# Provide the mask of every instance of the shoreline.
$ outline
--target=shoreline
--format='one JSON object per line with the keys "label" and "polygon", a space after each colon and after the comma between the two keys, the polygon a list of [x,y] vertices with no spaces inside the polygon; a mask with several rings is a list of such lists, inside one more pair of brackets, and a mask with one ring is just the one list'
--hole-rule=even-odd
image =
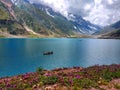
{"label": "shoreline", "polygon": [[40,38],[36,37],[32,38],[33,37],[29,38],[31,37],[0,37],[0,39],[97,39],[101,40],[99,39],[108,40],[120,40],[120,38],[91,38],[87,37],[89,38],[81,37],[38,37]]}

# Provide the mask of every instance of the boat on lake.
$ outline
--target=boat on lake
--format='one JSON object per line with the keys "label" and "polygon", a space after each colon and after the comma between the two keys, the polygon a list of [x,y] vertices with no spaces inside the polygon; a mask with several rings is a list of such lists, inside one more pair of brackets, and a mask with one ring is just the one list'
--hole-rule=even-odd
{"label": "boat on lake", "polygon": [[53,53],[53,51],[48,51],[50,52],[44,52],[43,55],[52,55]]}

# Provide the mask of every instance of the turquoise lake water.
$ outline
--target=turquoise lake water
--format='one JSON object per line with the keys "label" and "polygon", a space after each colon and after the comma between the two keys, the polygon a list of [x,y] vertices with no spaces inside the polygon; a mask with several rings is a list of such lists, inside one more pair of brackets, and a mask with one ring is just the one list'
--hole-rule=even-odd
{"label": "turquoise lake water", "polygon": [[[113,64],[119,64],[120,62],[120,40],[110,39],[76,39],[64,38],[58,39],[60,38],[57,38],[53,39],[0,39],[0,77],[11,76],[21,74],[28,72],[32,72],[36,70],[37,67],[41,67],[45,69],[51,69],[65,67],[70,67],[77,66],[86,67],[97,64],[103,65],[104,64],[108,64],[106,65]],[[49,51],[53,51],[54,53],[55,54],[51,55],[44,56],[43,53]]]}

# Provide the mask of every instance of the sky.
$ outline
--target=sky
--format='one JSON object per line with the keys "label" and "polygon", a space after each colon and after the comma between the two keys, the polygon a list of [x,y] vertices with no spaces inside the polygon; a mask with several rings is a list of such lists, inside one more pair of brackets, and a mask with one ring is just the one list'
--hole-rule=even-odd
{"label": "sky", "polygon": [[66,17],[68,17],[69,12],[70,13],[78,15],[80,15],[86,20],[90,21],[92,23],[103,26],[109,25],[114,23],[120,20],[120,0],[28,0],[32,3],[40,3],[51,7],[51,8],[57,12],[59,12]]}

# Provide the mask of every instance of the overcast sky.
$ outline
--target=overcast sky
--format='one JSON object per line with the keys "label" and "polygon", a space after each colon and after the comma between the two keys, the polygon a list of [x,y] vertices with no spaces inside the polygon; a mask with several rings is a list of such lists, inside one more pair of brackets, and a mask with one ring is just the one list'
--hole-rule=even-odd
{"label": "overcast sky", "polygon": [[69,12],[74,14],[80,15],[85,19],[95,24],[101,25],[103,26],[111,24],[116,22],[120,20],[120,0],[28,0],[32,3],[41,3],[49,6],[57,12],[59,12],[65,16],[67,17]]}

